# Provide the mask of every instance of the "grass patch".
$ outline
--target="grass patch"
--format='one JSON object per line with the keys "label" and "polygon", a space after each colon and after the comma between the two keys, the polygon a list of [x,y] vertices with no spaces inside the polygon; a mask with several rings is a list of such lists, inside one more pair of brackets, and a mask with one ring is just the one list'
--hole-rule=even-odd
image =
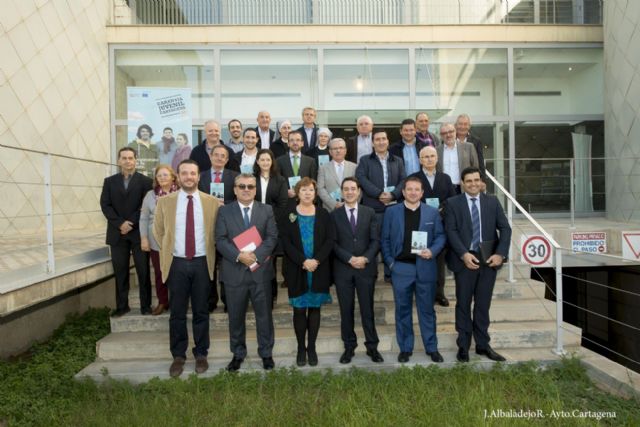
{"label": "grass patch", "polygon": [[[0,362],[0,426],[4,418],[11,425],[94,425],[99,426],[192,425],[295,426],[299,425],[360,426],[410,426],[522,425],[529,424],[531,420],[508,418],[484,418],[503,411],[542,411],[546,418],[539,420],[542,425],[593,425],[599,422],[594,418],[561,418],[563,410],[566,416],[615,411],[616,419],[601,418],[600,425],[640,425],[640,406],[637,400],[624,400],[601,391],[593,385],[578,360],[568,359],[543,370],[533,363],[510,366],[497,366],[489,371],[479,371],[466,364],[450,369],[429,368],[401,369],[391,372],[375,373],[356,369],[343,373],[321,372],[302,374],[296,370],[278,370],[265,375],[261,373],[235,375],[223,374],[212,378],[200,379],[193,375],[186,380],[153,380],[137,387],[121,381],[110,381],[102,385],[73,381],[72,376],[95,358],[95,341],[109,331],[108,312],[94,309],[83,316],[70,318],[48,343],[35,347],[30,359],[13,362]],[[552,418],[552,411],[556,411],[558,418]]]}

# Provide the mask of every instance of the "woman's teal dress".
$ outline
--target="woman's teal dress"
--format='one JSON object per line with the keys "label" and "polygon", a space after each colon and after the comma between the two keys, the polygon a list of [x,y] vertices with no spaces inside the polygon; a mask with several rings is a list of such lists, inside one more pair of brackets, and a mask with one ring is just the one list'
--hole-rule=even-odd
{"label": "woman's teal dress", "polygon": [[[330,293],[316,293],[311,290],[311,286],[313,274],[312,272],[307,272],[306,277],[308,291],[300,296],[293,298],[289,298],[289,303],[295,308],[317,308],[326,303],[331,303],[332,299]],[[313,258],[314,253],[314,235],[315,215],[304,216],[298,213],[297,220],[298,221],[305,259],[309,259]]]}

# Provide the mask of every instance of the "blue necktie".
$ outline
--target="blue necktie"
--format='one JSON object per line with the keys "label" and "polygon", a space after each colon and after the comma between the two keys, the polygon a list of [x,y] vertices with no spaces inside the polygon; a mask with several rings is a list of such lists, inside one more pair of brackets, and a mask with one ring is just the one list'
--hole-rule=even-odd
{"label": "blue necktie", "polygon": [[250,208],[248,207],[243,207],[243,212],[244,210],[243,216],[244,224],[246,229],[248,229],[250,224],[250,220],[248,214]]}
{"label": "blue necktie", "polygon": [[356,231],[356,220],[354,214],[355,208],[350,208],[351,215],[350,218],[350,223],[353,234],[355,235]]}
{"label": "blue necktie", "polygon": [[471,210],[472,216],[472,225],[473,229],[471,247],[471,251],[477,251],[480,244],[480,217],[478,208],[476,204],[477,198],[471,198],[472,204]]}

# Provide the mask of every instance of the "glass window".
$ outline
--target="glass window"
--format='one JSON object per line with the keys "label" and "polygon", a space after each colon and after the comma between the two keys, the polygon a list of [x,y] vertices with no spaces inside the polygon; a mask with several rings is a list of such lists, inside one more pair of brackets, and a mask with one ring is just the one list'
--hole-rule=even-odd
{"label": "glass window", "polygon": [[232,118],[240,119],[244,125],[255,125],[258,112],[262,110],[270,111],[272,119],[272,128],[275,128],[275,121],[282,119],[288,119],[295,123],[301,121],[301,110],[307,106],[316,106],[318,102],[317,93],[317,49],[299,50],[263,50],[223,50],[221,54],[222,122],[226,124]]}
{"label": "glass window", "polygon": [[603,68],[603,48],[552,48],[536,49],[514,48],[515,103],[516,115],[545,114],[603,114],[604,73]]}
{"label": "glass window", "polygon": [[462,113],[467,113],[471,115],[504,115],[508,113],[507,102],[507,49],[483,49],[416,49],[416,109],[447,110],[452,117]]}
{"label": "glass window", "polygon": [[378,49],[329,49],[324,51],[324,92],[325,110],[375,110],[406,109],[409,104],[408,57],[408,50]]}

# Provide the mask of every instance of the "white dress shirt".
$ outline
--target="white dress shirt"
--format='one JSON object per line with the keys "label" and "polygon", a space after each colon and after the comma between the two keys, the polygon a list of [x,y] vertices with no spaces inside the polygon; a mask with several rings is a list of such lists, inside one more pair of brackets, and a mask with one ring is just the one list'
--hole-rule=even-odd
{"label": "white dress shirt", "polygon": [[460,185],[460,174],[458,158],[457,143],[455,143],[453,148],[449,148],[445,143],[443,146],[443,172],[449,175],[454,185]]}
{"label": "white dress shirt", "polygon": [[261,202],[266,204],[266,197],[267,189],[269,181],[269,178],[265,178],[265,177],[261,175],[260,177],[261,185]]}
{"label": "white dress shirt", "polygon": [[260,128],[258,128],[259,138],[260,136],[261,146],[259,146],[263,149],[269,149],[270,147],[270,131],[268,128],[265,132]]}
{"label": "white dress shirt", "polygon": [[[186,226],[188,195],[185,191],[181,189],[178,194],[177,202],[175,228],[175,239],[173,253],[174,257],[186,258],[185,250],[186,238]],[[195,257],[206,256],[205,228],[204,223],[203,211],[199,194],[199,190],[192,193],[193,199],[194,224],[195,240]]]}

